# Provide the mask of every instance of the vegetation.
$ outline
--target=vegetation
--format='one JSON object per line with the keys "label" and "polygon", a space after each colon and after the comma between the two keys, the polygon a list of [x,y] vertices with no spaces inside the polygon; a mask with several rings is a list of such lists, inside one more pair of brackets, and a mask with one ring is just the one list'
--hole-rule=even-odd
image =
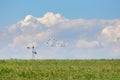
{"label": "vegetation", "polygon": [[0,80],[120,80],[120,60],[0,60]]}

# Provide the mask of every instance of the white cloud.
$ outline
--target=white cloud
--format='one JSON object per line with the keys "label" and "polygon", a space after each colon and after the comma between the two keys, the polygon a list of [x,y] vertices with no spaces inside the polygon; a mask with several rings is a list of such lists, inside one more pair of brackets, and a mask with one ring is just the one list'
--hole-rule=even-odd
{"label": "white cloud", "polygon": [[107,42],[108,44],[108,42],[111,43],[119,41],[120,35],[120,24],[116,24],[118,25],[114,24],[116,25],[107,26],[103,29],[101,34],[103,38],[103,40]]}
{"label": "white cloud", "polygon": [[[57,39],[55,47],[56,46],[60,47],[63,43],[64,45],[64,41],[69,41],[70,43],[71,44],[66,47],[65,48],[66,52],[68,52],[69,53],[71,49],[73,50],[71,54],[74,55],[76,48],[81,50],[85,48],[85,49],[89,50],[88,52],[83,50],[81,51],[84,53],[90,53],[90,51],[93,52],[96,48],[99,49],[101,44],[106,49],[105,53],[107,51],[115,53],[119,53],[120,52],[118,49],[120,48],[119,43],[120,45],[120,21],[119,19],[107,20],[88,19],[75,19],[73,20],[67,19],[59,14],[60,13],[55,14],[51,12],[47,12],[43,17],[35,17],[31,15],[27,15],[24,19],[16,23],[11,26],[9,26],[9,29],[4,32],[1,33],[0,36],[5,33],[4,40],[2,39],[3,42],[1,48],[3,45],[5,46],[9,44],[9,47],[23,47],[30,45],[34,45],[38,44],[39,47],[41,42],[46,42],[48,39],[49,38],[53,36],[56,40]],[[52,45],[53,43],[51,42],[48,44]],[[61,48],[61,52],[63,49],[64,48]],[[48,49],[48,45],[46,48],[47,49]],[[20,48],[18,48],[19,51]],[[43,52],[44,54],[44,49]],[[103,51],[105,50],[100,50]],[[0,39],[1,41],[1,37]],[[45,45],[43,46],[45,47]],[[71,47],[72,45],[72,49]],[[50,51],[46,51],[48,52]],[[49,53],[45,53],[47,54]]]}
{"label": "white cloud", "polygon": [[40,41],[50,37],[50,35],[51,37],[54,32],[51,30],[47,30],[46,32],[42,32],[38,33],[35,37],[37,41],[38,39]]}
{"label": "white cloud", "polygon": [[36,18],[31,15],[27,15],[23,21],[20,21],[21,25],[21,27],[23,27],[27,26],[31,24],[35,24],[39,21],[37,21],[37,18]]}
{"label": "white cloud", "polygon": [[48,12],[43,16],[45,17],[39,18],[38,17],[38,21],[41,23],[46,25],[47,26],[52,26],[56,24],[61,23],[68,21],[69,20],[63,17],[59,14],[53,14],[52,12]]}
{"label": "white cloud", "polygon": [[12,25],[9,29],[10,34],[11,33],[15,31],[16,31],[17,28],[16,25]]}
{"label": "white cloud", "polygon": [[[13,33],[15,31],[19,31],[23,33],[28,33],[33,32],[33,33],[38,30],[42,30],[41,31],[48,29],[48,25],[49,27],[54,26],[57,24],[60,24],[68,22],[69,20],[65,18],[59,14],[57,14],[59,13],[55,14],[51,12],[47,12],[43,17],[35,17],[31,15],[27,15],[24,19],[20,21],[15,24],[13,24],[13,25],[9,27],[9,32]],[[61,26],[63,26],[62,24]]]}
{"label": "white cloud", "polygon": [[[21,25],[21,27],[33,26],[33,27],[36,27],[38,24],[42,24],[45,25],[47,27],[47,26],[53,26],[53,25],[60,24],[60,23],[67,22],[69,20],[61,16],[60,14],[57,13],[57,14],[55,14],[51,12],[48,12],[44,16],[40,18],[39,17],[37,18],[31,15],[27,15],[24,20],[20,21],[20,25]],[[37,24],[37,25],[36,24]],[[35,26],[36,25],[36,26]]]}
{"label": "white cloud", "polygon": [[101,32],[101,37],[100,35],[101,41],[101,42],[103,45],[103,46],[108,48],[113,56],[115,55],[119,55],[120,53],[120,49],[119,51],[120,45],[120,20],[110,20],[112,21],[108,21],[112,23],[108,26],[105,26],[103,30]]}
{"label": "white cloud", "polygon": [[89,41],[83,40],[79,40],[78,42],[77,40],[76,46],[79,48],[92,48],[98,46],[100,44],[96,41]]}
{"label": "white cloud", "polygon": [[13,43],[8,45],[10,46],[8,47],[15,48],[13,47],[18,47],[22,46],[22,47],[26,44],[32,42],[33,42],[34,39],[32,38],[34,38],[33,35],[21,35],[14,37],[13,42]]}
{"label": "white cloud", "polygon": [[66,29],[73,28],[77,29],[80,28],[84,28],[89,29],[87,28],[92,28],[97,24],[98,24],[97,20],[95,19],[88,20],[86,19],[73,19],[75,20],[70,20],[66,22],[61,23],[60,25],[62,29]]}
{"label": "white cloud", "polygon": [[36,41],[39,43],[47,38],[49,38],[49,35],[50,37],[53,33],[53,31],[51,30],[47,30],[44,32],[40,32],[36,34],[32,34],[31,36],[31,34],[25,35],[21,35],[14,37],[13,43],[8,45],[10,46],[8,47],[12,47],[12,48],[21,46],[22,47],[23,47],[27,45],[35,42]]}

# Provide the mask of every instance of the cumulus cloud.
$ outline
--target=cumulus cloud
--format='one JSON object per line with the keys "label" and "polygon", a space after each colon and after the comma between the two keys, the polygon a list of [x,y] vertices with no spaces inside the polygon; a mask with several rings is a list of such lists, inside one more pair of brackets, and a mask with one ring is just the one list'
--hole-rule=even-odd
{"label": "cumulus cloud", "polygon": [[119,41],[120,35],[120,24],[118,25],[108,26],[103,29],[102,31],[102,35],[107,41],[111,42],[115,42]]}
{"label": "cumulus cloud", "polygon": [[20,35],[15,37],[14,36],[13,43],[8,45],[10,46],[9,47],[13,48],[16,47],[21,46],[25,46],[23,45],[29,42],[32,42],[33,40],[33,35]]}
{"label": "cumulus cloud", "polygon": [[77,40],[76,46],[79,48],[92,48],[98,46],[100,44],[96,41],[91,41],[83,40],[79,40],[78,42]]}
{"label": "cumulus cloud", "polygon": [[106,26],[101,32],[101,37],[102,41],[101,41],[103,44],[103,46],[108,47],[111,51],[111,52],[115,54],[115,53],[119,54],[120,52],[119,47],[120,49],[120,20],[115,20],[117,21],[113,23],[115,24],[111,24],[110,26]]}
{"label": "cumulus cloud", "polygon": [[37,22],[36,18],[31,15],[27,15],[24,20],[19,23],[21,23],[21,27],[24,27],[34,23],[38,23]]}
{"label": "cumulus cloud", "polygon": [[36,42],[35,41],[39,42],[44,40],[53,34],[53,31],[51,30],[47,30],[44,32],[38,32],[40,33],[29,35],[31,34],[25,35],[21,35],[14,37],[13,42],[14,43],[10,44],[8,45],[13,48],[19,46],[25,46],[29,44]]}
{"label": "cumulus cloud", "polygon": [[36,19],[41,23],[46,25],[47,26],[52,26],[56,24],[61,23],[68,21],[69,20],[63,17],[58,13],[56,14],[51,13],[53,12],[48,12],[41,18]]}
{"label": "cumulus cloud", "polygon": [[57,24],[63,23],[69,20],[67,19],[66,19],[59,14],[54,14],[51,12],[47,12],[44,16],[40,18],[38,16],[38,18],[31,15],[27,15],[24,19],[11,26],[10,26],[8,30],[10,35],[12,36],[13,40],[13,42],[9,44],[10,47],[23,46],[24,43],[24,45],[26,44],[34,42],[32,41],[37,41],[39,44],[39,42],[44,40],[44,39],[48,38],[53,35],[53,33],[56,31],[49,28],[47,27],[49,26],[53,26]]}
{"label": "cumulus cloud", "polygon": [[[51,36],[54,36],[56,40],[57,38],[56,45],[56,46],[60,46],[66,42],[63,41],[69,41],[70,43],[69,47],[65,47],[68,53],[71,49],[73,50],[73,54],[71,53],[73,57],[76,48],[81,50],[82,49],[91,49],[91,53],[97,48],[102,45],[104,49],[106,49],[107,52],[109,50],[114,53],[115,52],[119,53],[120,51],[118,50],[120,47],[120,20],[118,19],[107,20],[89,19],[77,19],[71,20],[64,17],[60,14],[59,13],[55,14],[51,12],[47,12],[43,17],[36,17],[31,15],[27,15],[24,19],[8,27],[8,31],[7,29],[6,31],[1,33],[0,36],[4,36],[2,34],[5,33],[6,36],[3,37],[5,37],[4,44],[1,45],[8,45],[13,48],[16,47],[23,47],[33,45],[38,45],[42,42],[46,42]],[[51,41],[49,41],[49,44],[51,45],[54,43]],[[0,39],[1,41],[1,37]],[[72,49],[71,47],[72,45]],[[49,52],[48,50],[47,52]],[[84,51],[83,52],[84,54]]]}

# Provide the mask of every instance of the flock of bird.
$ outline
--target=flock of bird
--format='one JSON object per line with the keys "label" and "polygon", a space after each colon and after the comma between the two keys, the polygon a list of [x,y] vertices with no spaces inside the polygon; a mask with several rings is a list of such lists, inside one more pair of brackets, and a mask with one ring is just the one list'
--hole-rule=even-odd
{"label": "flock of bird", "polygon": [[68,41],[61,40],[57,40],[54,38],[49,38],[46,43],[48,46],[53,47],[63,47],[67,46]]}

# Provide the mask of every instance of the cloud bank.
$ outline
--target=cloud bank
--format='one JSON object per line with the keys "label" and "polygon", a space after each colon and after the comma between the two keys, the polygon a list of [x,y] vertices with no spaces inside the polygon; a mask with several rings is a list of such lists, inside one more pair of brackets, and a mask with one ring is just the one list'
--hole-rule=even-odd
{"label": "cloud bank", "polygon": [[[77,19],[73,19],[73,20],[65,18],[61,14],[57,13],[55,14],[51,12],[47,12],[43,17],[35,17],[31,15],[27,15],[24,19],[8,27],[5,31],[0,34],[0,36],[4,36],[4,40],[3,41],[0,37],[0,42],[2,45],[0,46],[1,50],[0,49],[1,55],[4,55],[4,53],[9,53],[10,55],[10,52],[5,49],[12,49],[13,52],[15,48],[17,52],[18,50],[18,53],[14,53],[15,54],[20,54],[19,50],[20,51],[21,49],[23,53],[28,53],[25,51],[25,47],[29,45],[36,45],[39,51],[40,49],[43,54],[38,54],[38,58],[116,58],[120,58],[120,49],[119,51],[120,45],[120,19],[105,20],[89,19],[81,19],[83,18]],[[50,48],[50,46],[46,46],[45,44],[46,42],[50,37],[53,37],[62,43],[65,41],[67,42],[67,46],[66,46],[63,48],[58,47]],[[49,52],[52,50],[54,52]],[[9,54],[8,57],[6,58],[9,58]],[[17,57],[19,58],[23,57],[21,56],[22,57]],[[27,57],[28,56],[24,57],[27,58]],[[54,54],[50,54],[51,53],[52,53]]]}

